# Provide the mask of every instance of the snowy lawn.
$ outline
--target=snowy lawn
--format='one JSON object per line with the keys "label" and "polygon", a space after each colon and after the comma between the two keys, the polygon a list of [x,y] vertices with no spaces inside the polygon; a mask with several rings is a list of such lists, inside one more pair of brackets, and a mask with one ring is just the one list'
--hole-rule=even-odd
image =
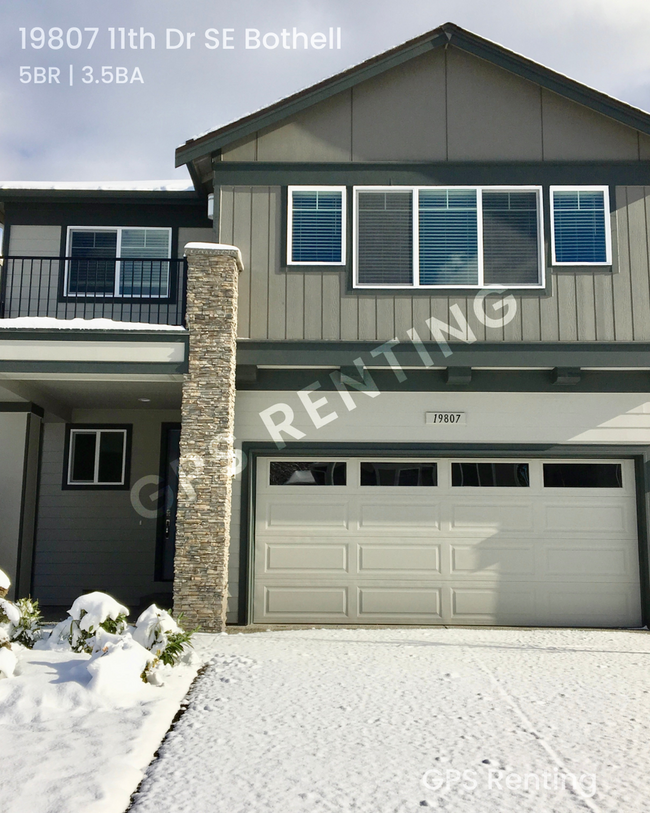
{"label": "snowy lawn", "polygon": [[[280,631],[215,637],[217,654],[192,691],[188,709],[166,739],[135,800],[131,813],[407,813],[428,808],[464,813],[563,813],[567,811],[638,813],[649,808],[650,638],[647,633],[618,631],[433,629],[322,630]],[[91,787],[78,773],[96,759],[103,738],[89,738],[67,721],[59,743],[68,753],[42,757],[43,775],[50,778],[49,758],[88,796]],[[34,750],[42,748],[34,727],[8,746],[0,764],[15,766],[17,789],[29,775],[21,759],[35,772]],[[140,708],[116,731],[113,762],[105,762],[95,788],[123,779],[117,753],[142,725]],[[128,781],[134,782],[142,759],[131,756],[124,764],[129,767]],[[81,803],[75,810],[100,809]]]}
{"label": "snowy lawn", "polygon": [[0,813],[123,813],[146,768],[170,725],[198,669],[215,652],[215,643],[223,636],[195,635],[194,647],[199,657],[194,665],[182,665],[164,670],[165,685],[161,687],[141,683],[134,692],[125,680],[115,680],[115,692],[105,685],[90,686],[91,676],[87,668],[90,656],[69,651],[19,650],[16,676],[0,681]]}

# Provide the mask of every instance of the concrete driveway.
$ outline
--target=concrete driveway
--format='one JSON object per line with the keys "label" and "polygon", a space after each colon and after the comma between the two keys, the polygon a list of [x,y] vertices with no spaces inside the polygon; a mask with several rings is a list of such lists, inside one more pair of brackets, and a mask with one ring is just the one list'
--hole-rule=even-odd
{"label": "concrete driveway", "polygon": [[314,629],[221,635],[216,656],[192,690],[187,710],[165,740],[133,804],[134,813],[407,813],[428,808],[465,813],[600,811],[639,813],[649,804],[650,635],[636,631],[404,628],[400,629]]}

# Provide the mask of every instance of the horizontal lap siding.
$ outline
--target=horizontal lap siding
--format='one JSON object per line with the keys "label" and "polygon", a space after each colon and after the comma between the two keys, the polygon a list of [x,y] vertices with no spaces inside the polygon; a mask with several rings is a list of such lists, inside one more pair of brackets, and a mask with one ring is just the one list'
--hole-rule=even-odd
{"label": "horizontal lap siding", "polygon": [[[377,292],[348,292],[348,271],[287,267],[284,261],[286,217],[282,210],[281,187],[224,187],[221,191],[221,242],[232,243],[242,250],[245,267],[240,279],[239,337],[274,340],[385,341],[396,336],[401,340],[408,340],[407,331],[413,326],[424,340],[432,337],[425,321],[432,316],[455,326],[452,307],[456,306],[466,319],[478,342],[650,341],[650,277],[648,253],[648,231],[650,227],[649,187],[618,187],[612,204],[613,270],[547,270],[547,291],[514,295],[518,313],[508,325],[498,328],[486,328],[474,313],[474,293],[467,295],[420,293],[411,295],[403,291]],[[546,240],[550,240],[550,223],[545,224]]]}
{"label": "horizontal lap siding", "polygon": [[[129,606],[138,606],[143,596],[159,592],[171,592],[171,583],[154,582],[154,573],[157,519],[143,517],[133,509],[129,490],[68,490],[62,488],[64,461],[65,424],[47,422],[44,426],[38,511],[34,577],[34,594],[42,604],[57,605],[69,604],[79,594],[88,590],[105,590]],[[75,411],[73,421],[81,423],[133,423],[131,467],[131,486],[143,477],[160,474],[161,422],[181,421],[177,411]],[[145,487],[143,491],[143,505],[148,508],[147,499],[149,493]]]}

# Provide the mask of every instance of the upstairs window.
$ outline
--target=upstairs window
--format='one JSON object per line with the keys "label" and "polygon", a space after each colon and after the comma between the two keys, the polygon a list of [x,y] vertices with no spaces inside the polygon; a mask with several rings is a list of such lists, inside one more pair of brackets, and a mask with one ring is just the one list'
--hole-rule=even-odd
{"label": "upstairs window", "polygon": [[573,187],[551,187],[552,234],[553,264],[561,266],[579,265],[583,266],[596,265],[611,265],[611,244],[609,195],[607,186]]}
{"label": "upstairs window", "polygon": [[71,227],[68,232],[68,242],[65,293],[70,296],[160,298],[168,297],[170,280],[171,229],[165,228],[98,227]]}
{"label": "upstairs window", "polygon": [[288,265],[343,265],[345,261],[345,187],[289,187],[288,239],[287,244],[288,254],[287,259]]}
{"label": "upstairs window", "polygon": [[537,187],[492,188],[472,187],[357,187],[355,193],[355,287],[416,288],[481,288],[486,286],[532,288],[543,287],[543,240],[541,214],[541,189]]}

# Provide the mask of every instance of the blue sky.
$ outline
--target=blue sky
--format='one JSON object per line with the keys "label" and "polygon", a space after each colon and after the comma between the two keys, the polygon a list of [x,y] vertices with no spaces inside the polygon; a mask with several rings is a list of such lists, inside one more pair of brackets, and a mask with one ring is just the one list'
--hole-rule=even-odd
{"label": "blue sky", "polygon": [[[0,181],[33,180],[125,180],[185,177],[185,170],[173,170],[173,148],[193,135],[217,127],[449,20],[631,104],[650,110],[650,2],[646,0],[404,0],[265,0],[184,0],[22,0],[0,7]],[[245,29],[271,34],[295,28],[308,34],[341,27],[341,50],[245,49]],[[120,28],[136,30],[138,46],[140,28],[156,37],[155,51],[145,37],[146,49],[120,48]],[[231,50],[205,48],[206,29],[234,29]],[[165,49],[167,28],[196,33],[189,47]],[[59,70],[59,82],[20,83],[20,67],[25,77],[34,75],[34,67]],[[118,84],[101,82],[102,68],[124,68],[129,81]],[[92,49],[86,48],[93,33],[84,29],[99,29]],[[110,28],[115,29],[116,48],[110,49]],[[137,66],[144,81],[130,81]],[[91,78],[85,67],[93,68],[92,82],[82,83],[82,77]],[[70,64],[73,68],[73,87],[69,86]],[[46,32],[42,49],[40,34],[41,27]],[[181,39],[174,34],[170,45]]]}

